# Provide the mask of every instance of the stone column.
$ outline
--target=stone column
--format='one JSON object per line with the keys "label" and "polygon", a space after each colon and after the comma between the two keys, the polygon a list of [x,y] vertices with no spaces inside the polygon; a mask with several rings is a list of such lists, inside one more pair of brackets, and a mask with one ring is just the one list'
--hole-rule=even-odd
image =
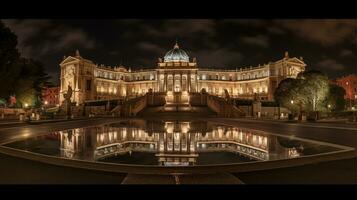
{"label": "stone column", "polygon": [[157,90],[155,91],[160,92],[160,74],[158,71],[156,74],[156,78],[155,76],[156,80],[156,84]]}
{"label": "stone column", "polygon": [[182,73],[180,73],[180,90],[182,93]]}
{"label": "stone column", "polygon": [[164,83],[163,88],[164,86],[164,92],[168,91],[167,90],[167,73],[164,73]]}
{"label": "stone column", "polygon": [[175,71],[172,75],[172,91],[175,92],[175,74],[176,76]]}
{"label": "stone column", "polygon": [[198,81],[197,76],[197,72],[196,70],[195,77],[195,84],[196,92],[198,92]]}
{"label": "stone column", "polygon": [[189,72],[187,76],[188,88],[188,92],[191,92],[191,73]]}

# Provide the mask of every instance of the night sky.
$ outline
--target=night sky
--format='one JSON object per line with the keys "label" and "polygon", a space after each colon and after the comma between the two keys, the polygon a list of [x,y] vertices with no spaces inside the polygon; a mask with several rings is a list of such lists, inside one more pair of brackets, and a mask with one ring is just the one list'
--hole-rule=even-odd
{"label": "night sky", "polygon": [[111,66],[117,66],[121,63],[125,66],[133,69],[150,68],[156,68],[157,57],[163,57],[168,50],[172,49],[177,38],[179,46],[187,52],[191,59],[196,56],[200,68],[210,68],[233,69],[244,67],[255,66],[277,60],[282,58],[286,50],[290,56],[303,57],[309,68],[324,71],[330,78],[334,78],[355,72],[357,67],[357,20],[258,20],[236,19],[222,20],[198,19],[190,20],[186,19],[176,20],[30,20],[13,20],[7,19],[2,21],[18,36],[18,48],[22,56],[38,59],[44,63],[47,71],[53,78],[53,83],[58,83],[59,73],[59,65],[64,55],[74,55],[76,49],[79,49],[81,56],[91,60],[95,63]]}

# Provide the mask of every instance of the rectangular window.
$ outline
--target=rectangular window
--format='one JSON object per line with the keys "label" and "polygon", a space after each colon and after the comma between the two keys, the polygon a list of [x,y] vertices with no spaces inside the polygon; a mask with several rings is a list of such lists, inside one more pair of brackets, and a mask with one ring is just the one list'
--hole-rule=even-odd
{"label": "rectangular window", "polygon": [[87,80],[86,83],[86,90],[89,91],[91,90],[91,80]]}

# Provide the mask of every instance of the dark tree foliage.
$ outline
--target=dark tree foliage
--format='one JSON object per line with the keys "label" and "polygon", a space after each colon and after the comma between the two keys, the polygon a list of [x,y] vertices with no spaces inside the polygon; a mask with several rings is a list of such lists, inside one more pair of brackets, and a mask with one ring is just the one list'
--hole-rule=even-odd
{"label": "dark tree foliage", "polygon": [[345,109],[346,101],[344,98],[344,96],[346,93],[345,89],[335,84],[331,84],[329,85],[330,89],[329,94],[327,100],[327,105],[330,105],[329,109],[332,111],[341,111]]}
{"label": "dark tree foliage", "polygon": [[296,112],[297,110],[301,114],[302,111],[312,111],[314,112],[327,110],[327,106],[326,102],[329,92],[329,82],[327,76],[321,72],[317,71],[304,71],[306,72],[299,73],[296,79],[286,79],[280,82],[280,83],[274,94],[274,98],[280,105],[289,109]]}
{"label": "dark tree foliage", "polygon": [[43,88],[47,86],[51,86],[51,83],[49,81],[50,77],[48,75],[45,71],[43,64],[41,62],[31,59],[21,57],[17,49],[16,50],[17,42],[17,36],[8,28],[0,21],[0,79],[2,83],[0,86],[0,97],[3,101],[7,101],[11,95],[16,95],[17,102],[16,106],[21,107],[25,103],[34,106],[39,106],[41,101],[41,92]]}
{"label": "dark tree foliage", "polygon": [[0,79],[2,84],[0,84],[0,98],[7,99],[9,95],[14,92],[15,82],[21,71],[21,69],[14,64],[19,60],[20,54],[16,48],[17,44],[17,36],[8,28],[0,21]]}

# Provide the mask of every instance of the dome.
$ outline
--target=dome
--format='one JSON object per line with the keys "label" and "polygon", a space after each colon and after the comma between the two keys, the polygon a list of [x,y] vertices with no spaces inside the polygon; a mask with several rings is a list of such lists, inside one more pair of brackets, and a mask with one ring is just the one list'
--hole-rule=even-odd
{"label": "dome", "polygon": [[176,43],[173,49],[167,52],[164,57],[164,62],[189,62],[189,57],[185,51],[179,48],[178,44]]}

